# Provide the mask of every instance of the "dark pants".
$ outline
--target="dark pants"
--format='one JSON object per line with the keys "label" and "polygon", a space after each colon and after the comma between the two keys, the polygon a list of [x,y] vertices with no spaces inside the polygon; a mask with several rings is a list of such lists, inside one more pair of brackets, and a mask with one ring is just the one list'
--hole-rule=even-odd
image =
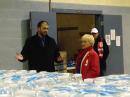
{"label": "dark pants", "polygon": [[106,61],[105,61],[101,59],[100,60],[100,76],[105,76],[106,72]]}
{"label": "dark pants", "polygon": [[44,71],[51,72],[55,72],[55,68],[53,64],[51,65],[36,65],[32,64],[28,66],[30,67],[27,69],[32,70],[36,70],[38,72]]}
{"label": "dark pants", "polygon": [[100,69],[100,76],[105,76],[106,74],[106,70],[104,70]]}

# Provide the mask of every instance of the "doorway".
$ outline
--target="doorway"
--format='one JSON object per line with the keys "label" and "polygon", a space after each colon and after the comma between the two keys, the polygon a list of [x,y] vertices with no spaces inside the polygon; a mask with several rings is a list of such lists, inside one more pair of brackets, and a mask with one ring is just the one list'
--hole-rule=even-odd
{"label": "doorway", "polygon": [[70,59],[75,58],[75,57],[80,49],[81,48],[80,43],[80,37],[84,34],[90,34],[92,28],[96,26],[95,15],[80,14],[68,13],[60,13],[58,14],[57,12],[56,16],[57,20],[57,33],[58,43],[62,51],[63,50],[67,52],[67,56],[69,60]]}
{"label": "doorway", "polygon": [[[49,25],[49,31],[48,35],[55,39],[56,42],[61,45],[61,50],[66,50],[68,55],[68,57],[67,59],[73,58],[80,48],[80,35],[86,33],[90,33],[90,29],[95,26],[99,31],[102,36],[109,35],[110,35],[110,33],[111,29],[115,29],[116,33],[117,36],[121,36],[120,43],[121,41],[121,46],[116,46],[116,41],[111,41],[111,45],[109,46],[110,50],[110,54],[108,59],[107,62],[107,74],[120,74],[124,72],[123,56],[123,52],[122,25],[122,16],[118,15],[102,15],[102,11],[90,11],[86,10],[82,11],[68,10],[59,10],[55,9],[57,10],[53,10],[53,12],[32,12],[30,13],[31,35],[35,35],[37,30],[37,23],[42,20],[44,20],[48,21]],[[63,32],[63,36],[62,34]]]}

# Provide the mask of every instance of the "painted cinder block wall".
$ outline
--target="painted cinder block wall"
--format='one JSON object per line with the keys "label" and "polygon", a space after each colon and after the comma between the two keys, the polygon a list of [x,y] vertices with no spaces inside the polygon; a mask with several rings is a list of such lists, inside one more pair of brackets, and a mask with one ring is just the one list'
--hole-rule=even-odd
{"label": "painted cinder block wall", "polygon": [[15,54],[16,52],[20,52],[24,42],[27,36],[27,23],[25,22],[28,18],[29,20],[29,15],[30,11],[40,11],[47,12],[49,11],[48,0],[41,1],[37,0],[37,2],[33,0],[0,0],[0,69],[23,69],[23,67],[24,67],[22,63],[16,61],[15,58]]}
{"label": "painted cinder block wall", "polygon": [[[28,18],[29,20],[29,12],[32,11],[49,12],[49,0],[0,0],[0,69],[23,69],[23,64],[16,61],[15,58],[15,53],[20,51],[27,36],[27,23],[25,22]],[[103,11],[103,14],[120,15],[122,15],[123,40],[123,44],[124,62],[124,73],[130,73],[130,60],[129,62],[130,54],[130,37],[129,39],[130,33],[129,35],[130,22],[129,17],[130,19],[130,0],[85,0],[76,0],[52,0],[51,7],[52,8],[67,9],[86,10],[98,10]]]}

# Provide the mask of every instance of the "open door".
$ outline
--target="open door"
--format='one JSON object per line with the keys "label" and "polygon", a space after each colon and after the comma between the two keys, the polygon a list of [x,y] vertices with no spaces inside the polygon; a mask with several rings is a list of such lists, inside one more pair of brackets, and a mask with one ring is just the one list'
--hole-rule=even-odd
{"label": "open door", "polygon": [[113,31],[111,30],[114,29],[116,34],[116,36],[120,36],[120,41],[121,45],[120,46],[116,46],[116,40],[111,40],[111,45],[109,46],[110,50],[110,54],[108,59],[107,62],[107,74],[123,74],[124,72],[123,57],[123,44],[122,39],[123,41],[122,36],[122,17],[118,15],[104,15],[104,34],[107,35],[112,35],[109,33]]}
{"label": "open door", "polygon": [[36,34],[37,30],[37,26],[38,22],[44,20],[44,21],[48,21],[49,25],[49,34],[48,32],[49,36],[50,36],[54,38],[57,43],[57,28],[56,17],[56,13],[54,13],[48,12],[50,13],[44,12],[31,12],[30,15],[31,21],[31,25],[32,35]]}

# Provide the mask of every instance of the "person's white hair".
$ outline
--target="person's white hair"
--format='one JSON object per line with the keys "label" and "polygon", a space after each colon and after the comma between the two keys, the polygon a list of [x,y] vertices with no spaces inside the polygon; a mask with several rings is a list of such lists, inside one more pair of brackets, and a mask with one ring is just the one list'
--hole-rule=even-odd
{"label": "person's white hair", "polygon": [[93,36],[89,34],[86,34],[82,36],[81,39],[82,41],[86,41],[90,43],[91,46],[93,46],[95,42],[94,37]]}

